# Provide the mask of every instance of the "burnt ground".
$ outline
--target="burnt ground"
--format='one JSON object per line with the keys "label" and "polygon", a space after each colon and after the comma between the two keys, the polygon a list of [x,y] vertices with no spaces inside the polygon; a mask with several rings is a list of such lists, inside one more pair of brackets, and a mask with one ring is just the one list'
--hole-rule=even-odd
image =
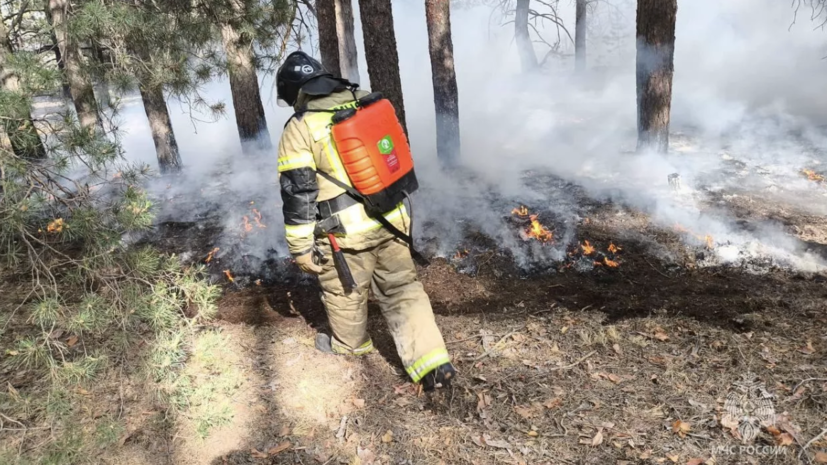
{"label": "burnt ground", "polygon": [[[407,382],[378,307],[370,305],[370,330],[379,351],[361,359],[319,355],[311,346],[316,329],[326,324],[314,279],[293,274],[290,263],[274,263],[279,277],[250,274],[227,283],[220,262],[207,265],[226,288],[215,325],[237,342],[238,358],[248,381],[235,400],[236,419],[203,443],[188,439],[164,457],[174,463],[244,464],[261,463],[477,463],[588,463],[773,464],[827,462],[827,439],[817,437],[827,426],[827,279],[824,274],[797,272],[762,259],[726,267],[710,262],[710,244],[689,245],[674,232],[651,224],[646,214],[593,201],[588,216],[576,224],[576,245],[588,240],[596,251],[586,257],[581,246],[569,247],[566,260],[528,271],[490,238],[470,232],[454,257],[434,260],[419,272],[460,375],[453,389],[430,397]],[[743,430],[725,418],[724,402],[736,382],[749,374],[757,376],[772,396],[776,419],[761,426],[759,435],[740,450]],[[814,252],[824,251],[825,218],[781,208],[750,209],[733,201],[729,207],[747,228],[751,221],[781,214],[789,232],[810,243]],[[555,218],[541,212],[540,221],[556,230]],[[617,268],[594,264],[606,257],[618,263]],[[527,248],[546,247],[525,236]],[[518,218],[513,222],[516,234],[527,222]],[[615,253],[606,252],[611,243],[621,249]]]}

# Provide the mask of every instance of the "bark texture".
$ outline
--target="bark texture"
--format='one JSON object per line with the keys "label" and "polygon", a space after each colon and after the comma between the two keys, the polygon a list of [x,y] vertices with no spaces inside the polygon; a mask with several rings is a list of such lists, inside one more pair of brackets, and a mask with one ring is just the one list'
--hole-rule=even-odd
{"label": "bark texture", "polygon": [[393,104],[399,121],[407,133],[405,114],[399,67],[399,62],[393,22],[392,7],[390,0],[360,0],[359,5],[364,38],[365,52],[368,71],[372,91],[380,92]]}
{"label": "bark texture", "polygon": [[230,84],[235,116],[243,153],[251,154],[257,151],[268,151],[273,148],[266,121],[255,65],[255,61],[251,41],[242,37],[230,23],[223,23],[221,27],[223,41],[228,63]]}
{"label": "bark texture", "polygon": [[459,157],[460,143],[458,93],[453,52],[450,17],[450,0],[425,0],[427,24],[436,116],[437,152],[439,159],[445,161],[451,161]]}
{"label": "bark texture", "polygon": [[337,24],[335,2],[334,0],[316,0],[316,15],[318,23],[319,33],[319,45],[322,65],[331,73],[337,77],[341,77],[340,50],[339,40],[337,34]]}
{"label": "bark texture", "polygon": [[[54,29],[49,31],[49,32],[55,56],[57,66],[61,76],[62,89],[63,97],[68,99],[72,97],[66,76],[65,68],[60,49]],[[47,1],[44,11],[47,20],[49,24],[53,24],[51,17],[51,12]]]}
{"label": "bark texture", "polygon": [[69,5],[68,0],[48,0],[49,11],[58,45],[64,65],[64,69],[80,124],[83,128],[88,129],[96,128],[102,132],[103,128],[91,81],[82,66],[82,56],[78,45],[68,32],[68,12]]}
{"label": "bark texture", "polygon": [[517,0],[515,14],[515,36],[523,70],[525,72],[530,72],[538,68],[538,62],[529,33],[529,28],[528,21],[530,5],[530,0]]}
{"label": "bark texture", "polygon": [[588,15],[587,10],[588,0],[576,0],[575,52],[575,70],[580,72],[586,69],[586,56],[587,50],[586,43],[588,19]]}
{"label": "bark texture", "polygon": [[[99,94],[99,100],[106,108],[112,108],[111,93],[109,83],[106,78],[106,76],[104,76],[98,80]],[[91,47],[92,55],[98,67],[107,68],[107,61],[103,49],[98,44],[93,42]]]}
{"label": "bark texture", "polygon": [[675,32],[677,5],[677,0],[637,0],[637,55],[636,60],[638,127],[638,150],[655,150],[660,153],[666,153],[668,149],[674,58]]}
{"label": "bark texture", "polygon": [[[0,148],[10,151],[19,157],[34,158],[45,158],[46,154],[44,146],[31,117],[31,108],[20,109],[20,114],[4,114],[0,126]],[[19,91],[19,77],[7,67],[8,58],[12,55],[13,51],[5,24],[0,20],[0,90],[15,93]]]}
{"label": "bark texture", "polygon": [[140,92],[155,146],[160,172],[167,173],[180,171],[182,163],[163,92],[160,88],[145,88],[141,85]]}
{"label": "bark texture", "polygon": [[338,40],[340,64],[342,77],[354,83],[359,83],[358,54],[355,38],[353,8],[351,0],[335,0],[336,26]]}
{"label": "bark texture", "polygon": [[[155,147],[160,172],[164,174],[177,172],[181,170],[182,161],[169,114],[168,107],[165,100],[162,87],[156,84],[150,84],[150,73],[145,70],[138,74],[139,89]],[[146,45],[138,41],[132,41],[130,53],[136,56],[144,63],[151,64],[152,57]],[[135,5],[140,8],[144,6],[142,0],[135,0]]]}

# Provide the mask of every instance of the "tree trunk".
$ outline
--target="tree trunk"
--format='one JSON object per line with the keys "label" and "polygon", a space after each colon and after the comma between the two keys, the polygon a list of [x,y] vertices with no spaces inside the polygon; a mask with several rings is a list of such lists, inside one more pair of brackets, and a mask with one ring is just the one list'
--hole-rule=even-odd
{"label": "tree trunk", "polygon": [[[2,115],[0,127],[0,149],[9,151],[20,157],[31,158],[46,158],[46,152],[31,116],[31,107],[19,108],[19,114],[8,114]],[[0,89],[5,92],[19,93],[19,77],[7,68],[7,59],[14,52],[8,37],[8,32],[4,23],[0,20]]]}
{"label": "tree trunk", "polygon": [[228,62],[230,85],[237,126],[241,142],[243,152],[249,154],[259,151],[267,151],[272,150],[272,144],[265,117],[255,66],[251,40],[243,40],[231,24],[226,23],[221,25],[221,31]]}
{"label": "tree trunk", "polygon": [[335,4],[334,0],[316,0],[316,14],[318,23],[319,35],[319,45],[322,65],[326,68],[326,70],[337,77],[341,77],[340,48],[337,32],[337,25]]}
{"label": "tree trunk", "polygon": [[155,146],[161,174],[180,171],[182,162],[169,115],[168,108],[161,88],[146,88],[141,85],[140,92]]}
{"label": "tree trunk", "polygon": [[355,38],[353,9],[351,0],[335,0],[336,20],[336,28],[337,32],[339,49],[339,55],[342,77],[353,83],[359,83],[358,54]]}
{"label": "tree trunk", "polygon": [[107,65],[103,50],[97,43],[93,42],[91,47],[92,49],[92,54],[97,66],[100,66],[104,72],[98,83],[100,97],[99,99],[106,108],[112,108],[112,104],[109,84],[105,74],[105,70]]}
{"label": "tree trunk", "polygon": [[524,72],[530,72],[538,68],[538,63],[529,32],[528,18],[529,12],[530,0],[517,0],[515,15],[515,36],[519,53],[521,58],[522,68]]}
{"label": "tree trunk", "polygon": [[673,70],[677,0],[638,0],[637,11],[637,52],[636,63],[638,119],[638,151],[652,149],[665,154],[668,150]]}
{"label": "tree trunk", "polygon": [[[53,28],[49,32],[55,56],[57,67],[60,73],[62,86],[63,97],[67,99],[71,99],[71,94],[66,75],[65,67],[60,50],[60,48]],[[50,9],[47,2],[46,8],[44,10],[46,18],[49,24],[53,24]]]}
{"label": "tree trunk", "polygon": [[359,4],[364,38],[365,52],[371,90],[381,92],[393,105],[400,122],[407,135],[404,104],[399,69],[399,61],[393,23],[392,6],[390,0],[360,0]]}
{"label": "tree trunk", "polygon": [[576,0],[575,53],[575,69],[578,73],[584,71],[586,66],[586,48],[587,26],[588,22],[587,17],[587,0]]}
{"label": "tree trunk", "polygon": [[68,32],[68,0],[48,0],[49,9],[55,34],[64,64],[65,73],[81,127],[87,129],[96,128],[102,132],[103,127],[98,110],[91,81],[82,68],[82,57],[78,45]]}
{"label": "tree trunk", "polygon": [[[160,172],[164,174],[177,172],[181,170],[182,163],[177,143],[163,92],[163,88],[159,85],[147,85],[151,75],[148,71],[141,68],[142,71],[138,73],[139,89],[155,147]],[[152,57],[146,45],[138,41],[130,42],[126,42],[130,47],[130,53],[136,56],[140,61],[148,66],[152,66]],[[135,0],[136,7],[144,8],[143,0]],[[98,57],[103,63],[102,56]]]}
{"label": "tree trunk", "polygon": [[436,116],[437,154],[440,160],[451,162],[459,156],[460,148],[459,113],[458,104],[458,90],[455,72],[450,19],[450,0],[425,0],[427,24]]}

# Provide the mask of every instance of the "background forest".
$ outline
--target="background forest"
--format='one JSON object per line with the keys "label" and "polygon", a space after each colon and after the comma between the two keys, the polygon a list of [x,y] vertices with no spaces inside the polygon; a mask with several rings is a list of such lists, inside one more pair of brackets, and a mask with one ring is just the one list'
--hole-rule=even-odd
{"label": "background forest", "polygon": [[[827,99],[820,86],[827,71],[824,0],[691,0],[31,0],[0,1],[0,463],[204,463],[827,463],[827,181]],[[293,110],[277,107],[273,78],[283,58],[298,48],[314,54],[331,71],[391,99],[408,133],[422,188],[414,195],[417,245],[435,262],[420,272],[463,379],[450,398],[429,399],[407,383],[377,311],[370,318],[380,353],[359,361],[326,357],[313,352],[313,333],[325,319],[312,278],[298,273],[285,248],[275,156],[282,126]],[[774,419],[757,424],[757,413],[725,401],[733,391],[750,400],[772,391]],[[734,445],[764,447],[763,452],[726,449]]]}

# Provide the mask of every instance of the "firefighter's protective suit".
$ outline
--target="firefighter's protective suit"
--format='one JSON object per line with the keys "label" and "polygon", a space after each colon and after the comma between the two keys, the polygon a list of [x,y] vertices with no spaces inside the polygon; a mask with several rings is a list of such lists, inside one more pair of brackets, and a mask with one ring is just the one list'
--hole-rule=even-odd
{"label": "firefighter's protective suit", "polygon": [[[328,258],[332,257],[331,245],[326,236],[313,234],[317,224],[331,213],[339,218],[345,232],[336,234],[336,241],[343,251],[357,286],[350,294],[346,294],[332,259],[320,262],[321,270],[319,276],[325,306],[333,335],[331,343],[333,352],[341,354],[362,355],[373,350],[372,340],[367,333],[367,303],[369,290],[373,291],[388,324],[400,357],[413,382],[419,382],[425,375],[450,361],[443,338],[436,324],[429,299],[417,277],[409,247],[375,220],[368,217],[363,206],[346,195],[344,190],[316,173],[321,170],[347,185],[352,186],[332,141],[330,126],[333,112],[312,112],[318,110],[340,109],[354,106],[354,94],[349,90],[341,90],[325,96],[310,96],[300,91],[293,108],[311,111],[297,113],[285,127],[279,144],[278,165],[287,241],[290,253],[295,257],[305,257],[317,247]],[[383,215],[390,223],[405,234],[409,234],[410,217],[401,202],[397,207]],[[369,93],[356,90],[355,97],[360,98]]]}

